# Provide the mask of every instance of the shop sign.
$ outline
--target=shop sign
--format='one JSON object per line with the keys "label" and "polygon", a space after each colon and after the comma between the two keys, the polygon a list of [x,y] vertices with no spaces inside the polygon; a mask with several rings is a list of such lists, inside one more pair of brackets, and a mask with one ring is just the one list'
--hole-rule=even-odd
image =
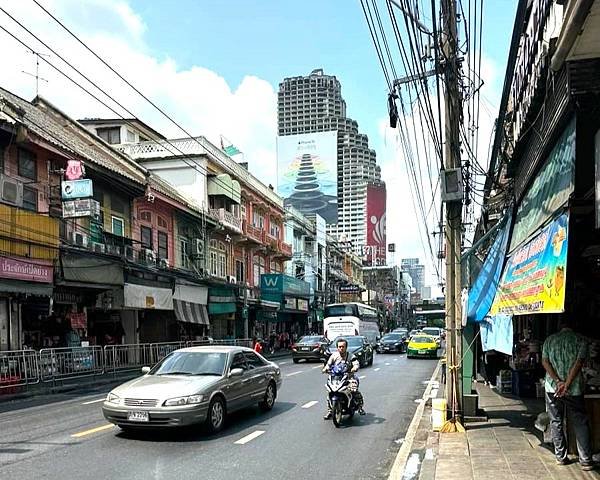
{"label": "shop sign", "polygon": [[86,329],[87,327],[87,316],[86,312],[81,312],[77,313],[71,313],[68,315],[71,323],[71,327],[75,329]]}
{"label": "shop sign", "polygon": [[297,299],[297,309],[303,311],[308,311],[308,300],[304,299]]}
{"label": "shop sign", "polygon": [[65,172],[65,177],[69,180],[75,180],[79,179],[83,176],[85,172],[82,163],[78,160],[67,160],[67,166]]}
{"label": "shop sign", "polygon": [[566,274],[568,243],[568,213],[564,213],[555,219],[530,241],[515,251],[508,260],[505,266],[500,284],[490,311],[490,315],[505,314],[521,315],[536,313],[560,313],[564,311]]}
{"label": "shop sign", "polygon": [[62,199],[68,199],[87,198],[93,196],[93,187],[91,179],[82,179],[80,180],[73,180],[63,181],[61,184],[61,191]]}
{"label": "shop sign", "polygon": [[288,309],[289,310],[296,310],[296,298],[286,297],[284,299],[284,308]]}
{"label": "shop sign", "polygon": [[53,294],[53,300],[55,304],[75,304],[82,303],[83,299],[83,296],[75,293],[62,291],[55,291]]}
{"label": "shop sign", "polygon": [[0,277],[13,279],[46,283],[52,283],[53,279],[53,267],[51,266],[17,260],[12,258],[0,257]]}
{"label": "shop sign", "polygon": [[359,285],[343,285],[339,287],[339,292],[342,293],[360,293],[364,290],[361,289]]}
{"label": "shop sign", "polygon": [[86,199],[70,200],[62,202],[63,214],[63,218],[90,217],[100,217],[100,206],[99,202],[90,198]]}

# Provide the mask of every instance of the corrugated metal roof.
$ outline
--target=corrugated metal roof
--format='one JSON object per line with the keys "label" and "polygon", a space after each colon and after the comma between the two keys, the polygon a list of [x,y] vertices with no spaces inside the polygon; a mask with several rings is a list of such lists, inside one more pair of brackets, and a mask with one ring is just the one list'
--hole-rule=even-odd
{"label": "corrugated metal roof", "polygon": [[117,151],[47,101],[39,97],[35,98],[35,104],[22,99],[8,91],[0,87],[0,110],[43,140],[67,152],[80,156],[84,161],[88,161],[140,184],[145,184],[145,170],[127,157]]}

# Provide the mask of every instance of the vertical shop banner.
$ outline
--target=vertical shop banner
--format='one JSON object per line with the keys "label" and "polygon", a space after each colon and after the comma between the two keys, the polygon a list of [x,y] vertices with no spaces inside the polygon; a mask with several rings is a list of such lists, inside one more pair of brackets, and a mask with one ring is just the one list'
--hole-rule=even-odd
{"label": "vertical shop banner", "polygon": [[366,265],[376,266],[386,265],[386,190],[385,184],[380,185],[367,185],[367,229],[366,254]]}
{"label": "vertical shop banner", "polygon": [[503,275],[489,315],[504,314],[522,315],[536,313],[560,313],[564,311],[568,240],[568,226],[569,216],[567,212],[559,216],[543,229],[532,239],[513,253],[509,258],[504,268]]}

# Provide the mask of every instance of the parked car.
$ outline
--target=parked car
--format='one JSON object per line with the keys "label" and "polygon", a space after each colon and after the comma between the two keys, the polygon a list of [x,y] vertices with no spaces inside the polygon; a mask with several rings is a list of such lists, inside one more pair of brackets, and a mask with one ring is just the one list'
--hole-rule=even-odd
{"label": "parked car", "polygon": [[423,334],[416,334],[409,340],[407,351],[407,358],[420,357],[428,357],[437,358],[438,345],[434,337]]}
{"label": "parked car", "polygon": [[377,353],[390,353],[394,352],[399,353],[403,353],[406,349],[406,345],[405,341],[408,333],[397,332],[399,333],[393,332],[385,335],[381,338],[377,344],[376,349]]}
{"label": "parked car", "polygon": [[249,348],[228,346],[202,346],[180,349],[171,353],[153,367],[142,367],[144,375],[118,386],[109,393],[102,407],[104,418],[125,430],[153,427],[175,427],[205,422],[210,432],[217,432],[223,428],[226,415],[235,410],[257,404],[264,410],[272,409],[282,382],[281,372],[277,364],[270,362]]}
{"label": "parked car", "polygon": [[294,363],[297,363],[303,359],[307,361],[312,360],[322,361],[325,356],[325,351],[329,344],[329,340],[323,336],[304,336],[292,345],[292,358]]}
{"label": "parked car", "polygon": [[351,335],[349,336],[341,336],[337,337],[331,342],[326,350],[325,360],[329,359],[330,355],[337,351],[337,339],[343,338],[347,340],[348,344],[348,351],[356,356],[359,361],[361,368],[368,366],[373,364],[373,360],[374,354],[373,347],[369,342],[366,337]]}
{"label": "parked car", "polygon": [[443,329],[442,329],[438,327],[425,327],[420,330],[424,333],[431,336],[435,338],[438,345],[439,346],[441,346],[441,342],[443,333]]}

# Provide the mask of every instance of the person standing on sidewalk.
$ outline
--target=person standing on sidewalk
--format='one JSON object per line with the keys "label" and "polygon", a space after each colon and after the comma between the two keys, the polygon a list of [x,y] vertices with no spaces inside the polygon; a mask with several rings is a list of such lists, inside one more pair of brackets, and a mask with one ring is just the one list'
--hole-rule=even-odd
{"label": "person standing on sidewalk", "polygon": [[576,438],[579,460],[583,470],[592,470],[594,466],[592,456],[589,421],[586,413],[583,393],[584,385],[581,371],[587,354],[587,344],[585,340],[571,329],[569,323],[566,319],[561,322],[561,330],[547,338],[543,346],[542,363],[546,371],[545,387],[546,403],[550,422],[551,434],[554,445],[556,460],[559,465],[566,465],[570,463],[564,426],[565,410],[569,409],[569,422],[572,423]]}

